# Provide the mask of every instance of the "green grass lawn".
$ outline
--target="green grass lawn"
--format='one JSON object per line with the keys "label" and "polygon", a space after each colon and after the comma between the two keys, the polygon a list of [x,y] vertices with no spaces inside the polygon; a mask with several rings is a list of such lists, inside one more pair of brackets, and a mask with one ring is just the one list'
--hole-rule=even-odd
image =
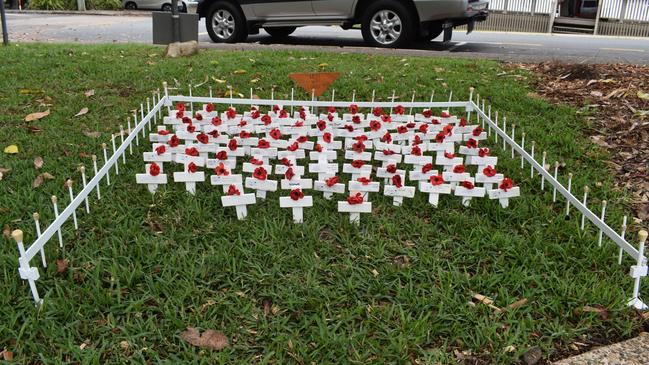
{"label": "green grass lawn", "polygon": [[[571,343],[621,339],[635,335],[644,325],[625,305],[631,291],[627,257],[623,266],[616,265],[617,246],[607,241],[600,250],[595,229],[579,230],[579,215],[564,219],[565,201],[552,204],[551,193],[540,191],[540,183],[496,145],[500,169],[522,187],[523,195],[504,210],[488,199],[474,200],[470,208],[462,208],[458,198],[442,197],[439,209],[432,209],[421,192],[402,207],[392,207],[390,199],[373,193],[374,215],[363,215],[361,227],[350,226],[347,215],[336,213],[336,201],[326,201],[318,194],[313,208],[306,210],[304,225],[293,225],[289,210],[278,208],[278,192],[249,209],[249,220],[237,221],[233,209],[221,209],[220,190],[200,183],[195,197],[185,193],[183,184],[171,184],[152,197],[143,186],[135,185],[134,173],[143,171],[142,153],[145,144],[112,179],[111,187],[102,186],[102,201],[93,200],[89,216],[78,210],[80,229],[75,232],[70,221],[64,230],[65,252],[61,252],[55,239],[46,246],[50,264],[37,283],[46,304],[36,311],[27,284],[18,278],[16,243],[5,238],[0,249],[0,348],[11,350],[17,363],[122,363],[126,362],[279,363],[457,363],[456,349],[471,362],[514,363],[532,346],[540,346],[547,360],[570,350]],[[487,61],[300,52],[230,52],[204,50],[196,57],[164,60],[161,48],[123,45],[99,46],[19,44],[0,50],[0,147],[17,144],[19,155],[0,154],[0,167],[11,169],[0,183],[0,225],[24,229],[27,243],[34,239],[32,212],[39,211],[45,223],[52,220],[49,197],[56,193],[67,204],[63,183],[81,163],[92,167],[90,156],[123,124],[128,113],[164,82],[186,86],[208,81],[194,92],[205,96],[209,85],[222,94],[228,85],[248,96],[250,86],[259,97],[269,97],[272,84],[277,86],[276,97],[287,96],[292,85],[287,73],[333,70],[343,73],[335,85],[337,97],[369,98],[373,88],[384,100],[394,89],[401,100],[409,100],[413,90],[427,99],[433,89],[442,101],[452,89],[456,98],[466,98],[472,86],[537,143],[537,151],[548,150],[549,161],[565,161],[561,176],[574,172],[573,188],[580,191],[586,183],[594,187],[589,203],[598,209],[603,198],[609,201],[608,219],[619,227],[626,203],[624,192],[613,191],[603,152],[591,145],[582,133],[588,127],[572,108],[554,106],[530,95],[528,73],[506,74],[501,64]],[[188,346],[178,335],[189,326],[224,332],[231,345],[218,353]],[[500,308],[526,297],[526,305],[497,315],[485,305],[469,305],[473,292],[490,296]],[[40,172],[50,172],[56,178],[33,190],[30,184]],[[27,114],[50,109],[51,115],[31,124],[22,120]],[[58,275],[53,261],[64,257],[71,262],[67,272]],[[586,305],[607,308],[607,316],[580,312]],[[46,165],[35,171],[33,158],[42,155]],[[91,110],[85,116],[73,117],[84,106]],[[86,137],[88,131],[101,131],[101,138]],[[163,234],[154,233],[154,225],[162,226]],[[83,95],[94,88],[94,97]]]}

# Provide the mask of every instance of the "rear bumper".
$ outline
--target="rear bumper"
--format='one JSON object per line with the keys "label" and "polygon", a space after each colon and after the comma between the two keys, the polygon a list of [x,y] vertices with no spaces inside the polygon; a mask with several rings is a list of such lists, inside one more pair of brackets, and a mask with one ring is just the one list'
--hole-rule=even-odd
{"label": "rear bumper", "polygon": [[488,10],[488,1],[482,0],[413,0],[418,13],[419,18],[421,22],[441,21],[467,19],[467,23],[468,19],[475,18],[475,22],[486,19],[486,14]]}

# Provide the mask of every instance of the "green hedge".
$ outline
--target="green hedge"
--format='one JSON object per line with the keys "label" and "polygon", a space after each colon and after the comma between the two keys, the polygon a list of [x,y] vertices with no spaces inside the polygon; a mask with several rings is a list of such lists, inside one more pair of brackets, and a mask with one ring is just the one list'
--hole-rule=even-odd
{"label": "green hedge", "polygon": [[[77,10],[77,0],[31,0],[29,3],[29,9],[48,10]],[[117,10],[122,9],[122,2],[119,0],[86,0],[86,9],[93,10]]]}

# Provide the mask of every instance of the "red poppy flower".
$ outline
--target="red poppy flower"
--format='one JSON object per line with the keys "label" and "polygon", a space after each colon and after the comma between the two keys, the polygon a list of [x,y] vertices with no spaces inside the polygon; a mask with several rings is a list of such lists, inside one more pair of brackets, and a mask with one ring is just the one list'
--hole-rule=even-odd
{"label": "red poppy flower", "polygon": [[395,175],[393,176],[392,177],[392,183],[395,187],[400,188],[404,185],[402,185],[402,180],[401,175]]}
{"label": "red poppy flower", "polygon": [[356,193],[356,194],[347,198],[347,202],[351,205],[363,204],[363,197],[361,193]]}
{"label": "red poppy flower", "polygon": [[376,120],[372,120],[371,122],[370,120],[369,126],[372,131],[378,131],[381,127],[381,126],[380,122]]}
{"label": "red poppy flower", "polygon": [[351,114],[357,114],[359,110],[358,106],[356,104],[352,104],[349,106],[349,110]]}
{"label": "red poppy flower", "polygon": [[354,140],[362,142],[364,142],[368,140],[368,138],[365,134],[354,137]]}
{"label": "red poppy flower", "polygon": [[343,128],[350,132],[353,132],[354,129],[352,125],[348,125],[348,124],[343,127]]}
{"label": "red poppy flower", "polygon": [[394,110],[396,114],[401,115],[403,115],[405,112],[405,108],[403,106],[399,105],[397,105]]}
{"label": "red poppy flower", "polygon": [[435,140],[438,143],[443,143],[445,139],[446,135],[442,132],[440,132],[436,135]]}
{"label": "red poppy flower", "polygon": [[226,151],[218,151],[220,152],[216,153],[216,158],[220,160],[226,160],[228,157],[228,155]]}
{"label": "red poppy flower", "polygon": [[252,135],[248,132],[246,131],[242,131],[239,133],[239,137],[243,139],[249,138]]}
{"label": "red poppy flower", "polygon": [[365,144],[361,141],[359,141],[353,144],[352,145],[352,150],[358,153],[361,153],[365,151]]}
{"label": "red poppy flower", "polygon": [[288,112],[287,114],[286,110],[282,109],[279,113],[279,118],[288,118]]}
{"label": "red poppy flower", "polygon": [[214,107],[212,103],[209,103],[205,105],[205,108],[206,112],[210,113],[214,111]]}
{"label": "red poppy flower", "polygon": [[303,143],[307,142],[308,139],[307,136],[300,136],[297,138],[297,142],[299,143]]}
{"label": "red poppy flower", "polygon": [[307,119],[306,118],[306,113],[304,111],[300,111],[299,114],[299,118],[303,120]]}
{"label": "red poppy flower", "polygon": [[415,135],[415,139],[414,137],[413,142],[412,144],[416,146],[417,145],[422,144],[422,141],[419,135]]}
{"label": "red poppy flower", "polygon": [[180,102],[176,104],[176,110],[185,112],[185,107],[184,103]]}
{"label": "red poppy flower", "polygon": [[291,190],[290,194],[290,198],[295,201],[299,200],[304,198],[304,193],[298,188],[299,189],[295,189]]}
{"label": "red poppy flower", "polygon": [[225,176],[229,175],[229,172],[225,166],[224,163],[220,163],[216,166],[215,171],[216,175],[219,176]]}
{"label": "red poppy flower", "polygon": [[292,180],[295,175],[294,171],[293,171],[292,167],[289,167],[286,171],[284,175],[287,180]]}
{"label": "red poppy flower", "polygon": [[431,118],[432,116],[432,110],[430,109],[425,109],[424,111],[423,109],[422,115],[426,118]]}
{"label": "red poppy flower", "polygon": [[409,129],[411,129],[415,127],[417,125],[413,122],[410,122],[406,124],[406,127]]}
{"label": "red poppy flower", "polygon": [[472,132],[473,136],[477,137],[480,136],[480,135],[483,131],[481,127],[479,126],[475,128],[474,128]]}
{"label": "red poppy flower", "polygon": [[448,118],[452,115],[447,111],[442,111],[440,115],[440,116],[444,118]]}
{"label": "red poppy flower", "polygon": [[195,126],[191,124],[188,124],[186,130],[187,128],[187,132],[192,133],[196,132],[195,131]]}
{"label": "red poppy flower", "polygon": [[444,152],[444,157],[447,159],[451,159],[455,158],[455,154],[454,153]]}
{"label": "red poppy flower", "polygon": [[382,122],[386,123],[390,123],[392,122],[392,118],[391,116],[387,114],[383,114],[381,117]]}
{"label": "red poppy flower", "polygon": [[279,105],[274,105],[272,109],[273,109],[273,112],[277,113],[280,109]]}
{"label": "red poppy flower", "polygon": [[214,138],[215,138],[219,137],[220,133],[216,130],[213,130],[213,131],[206,133],[209,135],[213,137]]}
{"label": "red poppy flower", "polygon": [[149,174],[152,176],[157,176],[159,175],[161,170],[159,165],[155,164],[157,163],[152,163],[149,167]]}
{"label": "red poppy flower", "polygon": [[292,162],[286,157],[285,157],[280,160],[280,161],[282,165],[289,167],[293,166]]}
{"label": "red poppy flower", "polygon": [[251,157],[250,163],[254,165],[260,166],[263,165],[263,161],[261,160],[259,160],[254,157],[252,159]]}
{"label": "red poppy flower", "polygon": [[460,183],[461,186],[467,189],[471,190],[475,188],[474,184],[472,182],[468,181],[464,181]]}
{"label": "red poppy flower", "polygon": [[386,166],[386,170],[387,172],[392,174],[396,173],[397,169],[396,165],[394,164],[390,164]]}
{"label": "red poppy flower", "polygon": [[233,138],[231,139],[230,139],[228,143],[228,147],[231,151],[235,151],[237,149],[238,145],[237,140]]}
{"label": "red poppy flower", "polygon": [[212,125],[217,126],[221,125],[222,123],[222,121],[220,117],[216,116],[212,118],[211,123]]}
{"label": "red poppy flower", "polygon": [[433,186],[437,186],[443,184],[444,182],[442,175],[434,175],[430,176],[430,181]]}
{"label": "red poppy flower", "polygon": [[323,120],[318,120],[318,122],[316,124],[317,128],[321,131],[323,131],[327,126],[325,121]]}
{"label": "red poppy flower", "polygon": [[192,123],[192,119],[188,117],[182,117],[182,123],[185,124],[190,124]]}
{"label": "red poppy flower", "polygon": [[388,156],[390,155],[394,155],[395,153],[395,152],[389,149],[385,149],[382,151],[384,155]]}
{"label": "red poppy flower", "polygon": [[295,121],[297,122],[293,124],[293,127],[303,127],[304,125],[304,121],[298,120],[300,121]]}
{"label": "red poppy flower", "polygon": [[421,173],[427,173],[433,170],[433,165],[432,163],[428,163],[423,166],[422,167],[421,171],[423,172]]}
{"label": "red poppy flower", "polygon": [[421,156],[422,154],[421,148],[418,146],[416,145],[411,148],[411,154],[415,156]]}
{"label": "red poppy flower", "polygon": [[193,173],[195,173],[197,170],[197,166],[194,162],[190,162],[187,167],[188,172]]}
{"label": "red poppy flower", "polygon": [[364,166],[365,162],[361,160],[353,160],[351,163],[351,165],[355,168],[362,168],[360,167]]}
{"label": "red poppy flower", "polygon": [[480,157],[485,157],[490,155],[490,151],[489,148],[480,148],[478,151],[479,158]]}
{"label": "red poppy flower", "polygon": [[330,178],[328,178],[325,182],[325,183],[328,187],[332,187],[339,182],[339,178],[338,176],[334,176]]}
{"label": "red poppy flower", "polygon": [[467,125],[467,120],[463,117],[461,118],[460,119],[459,126],[464,127]]}
{"label": "red poppy flower", "polygon": [[352,118],[352,122],[356,124],[360,124],[361,123],[361,119],[359,115],[354,115]]}
{"label": "red poppy flower", "polygon": [[449,124],[450,125],[446,125],[443,129],[443,132],[448,136],[452,135],[453,131],[453,126]]}
{"label": "red poppy flower", "polygon": [[406,126],[405,126],[402,125],[397,127],[397,132],[400,134],[406,133],[408,130]]}
{"label": "red poppy flower", "polygon": [[330,114],[336,113],[336,108],[332,106],[329,106],[327,109]]}
{"label": "red poppy flower", "polygon": [[229,107],[226,112],[226,115],[228,119],[234,119],[236,116],[236,109]]}
{"label": "red poppy flower", "polygon": [[391,143],[392,141],[392,137],[390,133],[388,132],[387,132],[381,137],[381,141],[385,143]]}
{"label": "red poppy flower", "polygon": [[333,114],[329,113],[328,112],[327,118],[330,122],[334,120],[335,119]]}
{"label": "red poppy flower", "polygon": [[185,154],[194,157],[199,156],[199,152],[198,151],[195,147],[185,148]]}
{"label": "red poppy flower", "polygon": [[259,180],[266,180],[267,176],[267,172],[266,169],[260,166],[255,169],[253,173],[253,177]]}
{"label": "red poppy flower", "polygon": [[207,144],[209,142],[209,138],[207,134],[203,133],[199,133],[196,138],[197,138],[198,141],[203,144]]}
{"label": "red poppy flower", "polygon": [[470,137],[466,144],[467,147],[470,148],[477,148],[478,144],[478,143],[475,139],[471,138]]}
{"label": "red poppy flower", "polygon": [[483,169],[483,174],[487,176],[488,177],[492,177],[496,175],[496,169],[489,165]]}
{"label": "red poppy flower", "polygon": [[314,150],[317,152],[322,152],[322,146],[318,143],[316,143],[314,147]]}
{"label": "red poppy flower", "polygon": [[327,132],[326,131],[323,135],[323,141],[327,143],[331,143],[332,139],[332,137],[331,133]]}
{"label": "red poppy flower", "polygon": [[261,117],[261,120],[264,125],[268,125],[272,123],[272,119],[269,115],[265,114],[265,115]]}
{"label": "red poppy flower", "polygon": [[509,189],[513,188],[513,181],[509,178],[504,178],[500,185],[499,184],[499,188],[505,191],[509,190]]}
{"label": "red poppy flower", "polygon": [[180,140],[179,139],[176,135],[172,135],[168,143],[170,147],[176,147],[180,144]]}
{"label": "red poppy flower", "polygon": [[166,151],[166,147],[163,145],[159,145],[161,146],[158,146],[155,150],[158,156],[159,155],[164,154]]}
{"label": "red poppy flower", "polygon": [[162,130],[158,131],[158,134],[161,135],[166,135],[170,134],[170,132],[166,130]]}
{"label": "red poppy flower", "polygon": [[361,183],[363,185],[367,185],[371,182],[372,182],[369,178],[365,177],[361,177],[356,180]]}
{"label": "red poppy flower", "polygon": [[239,190],[237,189],[236,185],[229,185],[229,187],[227,193],[228,196],[237,196],[241,194]]}
{"label": "red poppy flower", "polygon": [[294,143],[288,146],[287,149],[289,151],[296,151],[299,147],[299,146],[297,142],[294,142]]}
{"label": "red poppy flower", "polygon": [[241,119],[238,124],[239,127],[243,127],[247,125],[247,122],[245,120]]}
{"label": "red poppy flower", "polygon": [[428,133],[428,128],[429,128],[427,124],[423,124],[418,128],[419,132],[424,134]]}
{"label": "red poppy flower", "polygon": [[195,119],[199,121],[202,121],[203,119],[202,113],[201,115],[199,112],[196,112],[194,116],[194,120]]}
{"label": "red poppy flower", "polygon": [[299,106],[301,107],[298,107],[298,112],[304,112],[306,111],[304,107],[303,106]]}
{"label": "red poppy flower", "polygon": [[442,124],[441,123],[438,119],[434,118],[432,119],[431,120],[431,124],[436,125]]}
{"label": "red poppy flower", "polygon": [[375,107],[374,109],[373,107],[372,114],[376,117],[378,117],[384,113],[380,107]]}
{"label": "red poppy flower", "polygon": [[177,111],[175,115],[176,117],[176,119],[182,119],[184,115],[184,111],[179,111],[181,110]]}
{"label": "red poppy flower", "polygon": [[456,165],[455,167],[454,165],[453,172],[456,173],[464,173],[465,171],[465,167],[462,165]]}
{"label": "red poppy flower", "polygon": [[260,115],[260,111],[255,109],[255,110],[252,111],[250,115],[251,118],[256,120],[257,119],[259,118],[261,114]]}
{"label": "red poppy flower", "polygon": [[281,134],[280,130],[277,128],[273,128],[269,133],[270,137],[276,140],[280,139],[282,135]]}

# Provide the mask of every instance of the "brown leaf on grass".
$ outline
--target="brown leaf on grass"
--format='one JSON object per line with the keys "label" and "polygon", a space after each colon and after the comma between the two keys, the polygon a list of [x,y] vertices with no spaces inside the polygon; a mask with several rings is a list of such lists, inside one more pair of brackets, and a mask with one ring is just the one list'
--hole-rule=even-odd
{"label": "brown leaf on grass", "polygon": [[609,315],[609,313],[607,309],[601,306],[584,306],[581,310],[582,312],[587,313],[597,313],[600,317],[600,318],[604,320],[608,319]]}
{"label": "brown leaf on grass", "polygon": [[88,113],[89,111],[90,110],[86,107],[85,107],[81,109],[78,113],[74,115],[76,117],[84,115]]}
{"label": "brown leaf on grass", "polygon": [[56,270],[59,274],[63,273],[68,269],[69,265],[69,261],[66,259],[58,259],[56,262]]}
{"label": "brown leaf on grass", "polygon": [[95,90],[93,89],[89,90],[88,90],[84,92],[84,94],[86,97],[90,97],[95,95]]}
{"label": "brown leaf on grass", "polygon": [[38,175],[34,180],[32,184],[32,188],[37,188],[41,186],[46,180],[53,180],[54,176],[49,173],[45,172]]}
{"label": "brown leaf on grass", "polygon": [[13,361],[13,352],[8,350],[3,350],[0,354],[1,354],[4,361],[11,362]]}
{"label": "brown leaf on grass", "polygon": [[7,239],[10,239],[11,237],[11,233],[12,231],[9,225],[5,224],[3,230],[3,237]]}
{"label": "brown leaf on grass", "polygon": [[164,232],[164,229],[162,225],[158,222],[153,220],[149,220],[148,223],[150,228],[154,233],[159,234]]}
{"label": "brown leaf on grass", "polygon": [[228,338],[222,333],[217,331],[211,330],[207,330],[201,334],[198,329],[192,327],[188,327],[186,331],[180,333],[180,337],[185,341],[194,346],[206,349],[215,350],[220,350],[228,346]]}
{"label": "brown leaf on grass", "polygon": [[44,112],[38,112],[32,113],[27,115],[24,119],[27,122],[29,122],[41,119],[49,115],[50,114],[50,110],[48,109]]}
{"label": "brown leaf on grass", "polygon": [[507,306],[507,309],[515,309],[520,307],[524,305],[528,302],[528,300],[527,298],[523,298]]}
{"label": "brown leaf on grass", "polygon": [[95,131],[93,132],[87,131],[82,132],[88,137],[94,138],[98,138],[101,137],[101,132]]}
{"label": "brown leaf on grass", "polygon": [[37,156],[33,161],[35,169],[39,169],[43,167],[44,161],[42,157],[41,156]]}
{"label": "brown leaf on grass", "polygon": [[26,127],[29,132],[33,133],[37,133],[42,132],[42,129],[38,127],[31,125],[30,125]]}

